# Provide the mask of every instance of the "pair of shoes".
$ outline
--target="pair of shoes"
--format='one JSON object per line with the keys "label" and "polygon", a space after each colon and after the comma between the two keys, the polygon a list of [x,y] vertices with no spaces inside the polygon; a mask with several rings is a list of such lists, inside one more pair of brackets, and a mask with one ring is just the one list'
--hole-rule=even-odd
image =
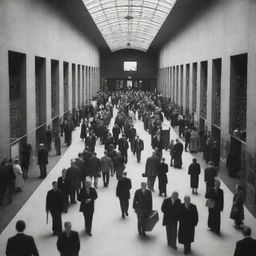
{"label": "pair of shoes", "polygon": [[176,250],[177,250],[177,246],[175,245],[171,245],[172,248]]}
{"label": "pair of shoes", "polygon": [[90,236],[92,236],[91,232],[86,231],[86,233]]}
{"label": "pair of shoes", "polygon": [[125,214],[128,218],[129,215],[128,212],[125,212]]}
{"label": "pair of shoes", "polygon": [[122,214],[122,218],[124,219],[125,218],[125,214],[123,212]]}

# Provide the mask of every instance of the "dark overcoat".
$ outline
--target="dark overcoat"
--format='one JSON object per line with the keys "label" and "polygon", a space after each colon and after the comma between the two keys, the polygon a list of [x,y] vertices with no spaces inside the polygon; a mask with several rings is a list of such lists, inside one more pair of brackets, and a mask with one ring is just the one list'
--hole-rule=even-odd
{"label": "dark overcoat", "polygon": [[185,205],[186,204],[182,204],[180,208],[179,215],[179,224],[178,239],[179,243],[184,244],[194,242],[195,230],[195,226],[197,225],[198,221],[198,213],[197,208],[195,205],[191,204],[189,205],[188,210]]}

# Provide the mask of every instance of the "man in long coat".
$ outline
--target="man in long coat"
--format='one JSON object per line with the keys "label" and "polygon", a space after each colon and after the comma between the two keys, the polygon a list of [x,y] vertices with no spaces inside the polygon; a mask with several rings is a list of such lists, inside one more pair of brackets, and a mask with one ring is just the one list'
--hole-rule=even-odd
{"label": "man in long coat", "polygon": [[91,230],[92,228],[92,223],[94,211],[94,203],[98,196],[96,191],[95,189],[91,187],[91,181],[86,181],[85,183],[85,187],[83,187],[80,191],[79,196],[78,194],[78,199],[81,203],[80,208],[80,212],[82,212],[84,216],[85,223],[85,227],[86,233],[90,236],[92,236]]}
{"label": "man in long coat", "polygon": [[100,161],[102,176],[103,174],[103,181],[104,187],[107,187],[109,183],[110,172],[113,175],[114,168],[113,165],[111,158],[108,156],[108,152],[106,151],[104,151],[104,155],[101,159]]}
{"label": "man in long coat", "polygon": [[178,169],[182,168],[182,160],[183,144],[178,140],[180,139],[176,139],[176,144],[175,144],[173,149],[174,155],[174,168],[180,168]]}
{"label": "man in long coat", "polygon": [[136,136],[136,138],[134,142],[134,151],[136,155],[137,159],[137,162],[140,162],[141,158],[141,153],[144,149],[144,144],[143,140],[140,139],[139,136]]}
{"label": "man in long coat", "polygon": [[53,182],[52,185],[52,190],[48,191],[46,199],[46,209],[47,215],[50,211],[52,218],[52,225],[53,235],[60,235],[60,234],[62,231],[62,220],[61,215],[64,209],[64,196],[62,192],[58,189],[57,182]]}
{"label": "man in long coat", "polygon": [[74,159],[72,159],[71,162],[71,166],[72,167],[68,168],[65,180],[66,185],[68,192],[70,196],[71,203],[76,203],[75,196],[76,192],[81,188],[81,177],[82,177],[80,169],[76,166],[76,163]]}
{"label": "man in long coat", "polygon": [[212,208],[208,208],[209,213],[208,220],[208,226],[211,230],[217,234],[220,234],[221,216],[221,212],[223,211],[224,205],[224,200],[223,191],[224,190],[220,189],[220,181],[216,179],[215,181],[215,185],[214,187],[209,189],[206,194],[206,198],[214,201],[214,207]]}
{"label": "man in long coat", "polygon": [[168,172],[168,166],[165,162],[165,158],[162,158],[161,161],[161,163],[159,164],[157,173],[158,177],[159,192],[159,196],[161,196],[163,193],[166,198],[167,195],[166,190],[166,186],[168,182],[167,174]]}
{"label": "man in long coat", "polygon": [[78,232],[74,231],[71,230],[71,224],[70,222],[66,222],[64,225],[65,231],[60,234],[57,241],[57,248],[60,253],[61,256],[77,256],[79,255],[80,245],[80,241]]}
{"label": "man in long coat", "polygon": [[39,178],[42,179],[46,178],[47,174],[46,165],[47,167],[48,161],[48,152],[44,145],[44,144],[41,143],[39,146],[38,155],[38,163],[40,170],[40,174]]}
{"label": "man in long coat", "polygon": [[93,153],[89,160],[89,175],[91,179],[94,179],[94,188],[97,188],[98,184],[98,178],[100,177],[101,169],[101,162],[99,158],[98,159],[97,154],[98,153],[94,152]]}
{"label": "man in long coat", "polygon": [[157,174],[159,163],[159,159],[156,154],[157,153],[153,152],[152,156],[147,159],[145,169],[145,175],[147,178],[147,182],[149,190],[154,191],[154,185]]}
{"label": "man in long coat", "polygon": [[184,252],[186,256],[191,250],[191,243],[194,242],[195,230],[196,225],[197,227],[198,219],[198,213],[196,205],[190,203],[190,197],[185,195],[184,199],[184,203],[181,205],[179,213],[179,226],[178,239],[179,243],[180,243],[184,245]]}
{"label": "man in long coat", "polygon": [[125,216],[128,216],[129,203],[130,195],[130,190],[132,187],[131,179],[127,178],[127,173],[125,172],[124,171],[123,176],[118,182],[116,189],[116,196],[119,198],[122,215],[122,218],[125,218]]}
{"label": "man in long coat", "polygon": [[146,236],[145,229],[146,220],[150,214],[152,210],[152,192],[149,190],[147,190],[147,186],[146,182],[142,182],[141,185],[141,189],[136,190],[133,202],[133,207],[137,215],[138,222],[137,226],[139,235],[140,235]]}
{"label": "man in long coat", "polygon": [[190,165],[188,171],[189,176],[190,174],[190,186],[192,189],[192,194],[196,194],[197,196],[197,191],[199,180],[199,176],[201,172],[201,168],[199,162],[198,164],[197,159],[194,158],[192,163]]}
{"label": "man in long coat", "polygon": [[178,194],[177,192],[173,192],[171,197],[165,199],[163,202],[161,209],[164,215],[163,220],[163,226],[166,226],[167,241],[169,246],[174,247],[172,248],[177,249],[176,240],[177,242],[177,232],[178,216],[180,208],[181,202],[182,201],[178,198]]}
{"label": "man in long coat", "polygon": [[127,163],[128,159],[127,151],[129,147],[129,145],[126,138],[125,133],[124,135],[123,133],[122,138],[119,139],[118,144],[118,150],[119,150],[121,154],[124,159],[125,163]]}

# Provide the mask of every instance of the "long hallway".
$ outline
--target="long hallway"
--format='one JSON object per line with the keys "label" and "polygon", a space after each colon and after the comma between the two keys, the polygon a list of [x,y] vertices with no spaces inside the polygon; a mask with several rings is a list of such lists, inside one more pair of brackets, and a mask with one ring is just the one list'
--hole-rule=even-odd
{"label": "long hallway", "polygon": [[[131,209],[134,191],[140,187],[140,183],[143,179],[142,174],[144,170],[146,158],[152,153],[149,134],[144,131],[142,122],[137,121],[135,125],[137,132],[144,141],[145,145],[145,150],[142,155],[142,162],[139,164],[129,150],[128,162],[126,169],[128,173],[128,177],[132,179],[133,188],[131,194],[129,217],[126,219],[122,219],[119,207],[119,201],[115,195],[115,190],[117,182],[115,178],[111,179],[109,188],[104,188],[101,178],[99,182],[98,195],[94,217],[92,233],[92,237],[87,236],[84,230],[84,222],[82,214],[79,211],[79,204],[71,206],[67,214],[63,214],[63,223],[69,219],[72,223],[73,229],[79,232],[81,243],[80,255],[100,256],[107,255],[113,256],[120,255],[133,256],[146,255],[151,256],[160,255],[164,256],[175,255],[183,255],[183,246],[178,243],[178,251],[175,251],[167,246],[166,239],[165,229],[162,225],[162,215],[160,211],[161,205],[163,198],[158,196],[157,183],[155,185],[156,192],[153,193],[153,209],[159,210],[160,216],[160,220],[153,231],[146,238],[138,236],[136,225],[137,219],[132,207]],[[168,177],[169,181],[168,186],[168,196],[174,190],[178,191],[181,199],[187,194],[191,195],[192,203],[197,204],[199,215],[199,223],[196,229],[195,243],[192,244],[192,255],[204,256],[227,255],[233,255],[236,241],[242,238],[242,234],[233,227],[233,223],[229,218],[233,195],[223,183],[222,184],[225,199],[224,204],[224,211],[222,215],[221,237],[217,236],[208,230],[207,225],[207,220],[208,214],[205,204],[204,194],[205,188],[203,180],[203,173],[201,173],[198,196],[192,195],[189,186],[189,177],[187,173],[188,166],[191,162],[193,156],[189,153],[185,152],[183,155],[183,170],[169,169]],[[35,239],[39,252],[41,256],[51,256],[58,255],[56,247],[56,237],[51,237],[51,217],[48,225],[46,225],[45,200],[47,191],[51,188],[51,182],[57,179],[61,174],[61,169],[69,167],[70,159],[77,157],[78,152],[82,151],[84,147],[84,143],[80,140],[80,129],[77,128],[73,135],[73,142],[62,158],[56,165],[50,173],[3,232],[0,238],[0,256],[5,255],[5,247],[7,239],[11,236],[15,234],[15,224],[18,219],[23,219],[27,224],[26,233],[33,235]],[[245,224],[255,228],[256,222],[252,215],[245,209]],[[103,157],[103,146],[97,143],[96,150],[98,157]],[[169,152],[163,152],[168,164],[170,160]],[[171,129],[171,138],[175,139],[178,135]],[[201,166],[203,171],[204,166],[203,163]]]}

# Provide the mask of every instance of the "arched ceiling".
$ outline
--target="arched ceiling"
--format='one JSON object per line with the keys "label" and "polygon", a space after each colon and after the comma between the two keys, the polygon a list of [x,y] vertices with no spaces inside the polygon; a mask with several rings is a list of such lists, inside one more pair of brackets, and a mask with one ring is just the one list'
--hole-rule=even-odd
{"label": "arched ceiling", "polygon": [[153,40],[166,19],[177,0],[82,0],[84,4],[94,21],[112,52],[122,49],[135,49],[143,51],[147,51]]}

